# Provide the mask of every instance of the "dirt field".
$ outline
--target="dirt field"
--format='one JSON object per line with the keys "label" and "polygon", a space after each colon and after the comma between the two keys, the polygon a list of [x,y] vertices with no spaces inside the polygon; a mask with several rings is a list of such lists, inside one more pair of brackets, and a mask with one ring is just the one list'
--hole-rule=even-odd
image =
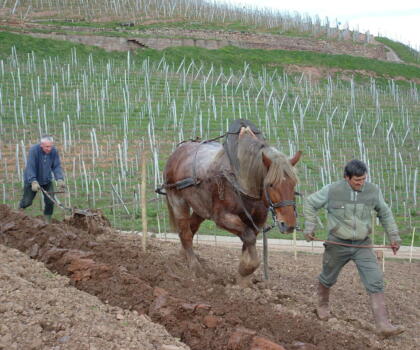
{"label": "dirt field", "polygon": [[[332,305],[334,318],[327,322],[317,321],[314,311],[314,293],[315,278],[320,269],[321,255],[303,254],[296,263],[291,253],[277,251],[270,254],[270,282],[263,282],[261,268],[256,273],[253,288],[241,289],[235,285],[235,277],[240,253],[238,249],[199,245],[196,249],[209,273],[208,278],[194,278],[186,268],[180,255],[178,243],[150,240],[148,250],[142,253],[140,236],[115,234],[104,219],[94,222],[104,228],[87,226],[80,220],[67,224],[59,222],[49,225],[3,205],[0,208],[0,243],[7,247],[0,246],[0,349],[154,349],[171,350],[188,348],[180,340],[192,349],[229,349],[233,350],[282,349],[417,349],[420,342],[420,293],[419,288],[420,264],[388,259],[385,274],[387,299],[391,320],[407,327],[405,334],[393,339],[383,340],[372,334],[372,318],[366,293],[360,283],[354,265],[348,264],[332,292]],[[8,247],[15,248],[46,265],[49,271],[43,265]],[[150,320],[164,326],[168,332],[158,325],[153,325]]]}

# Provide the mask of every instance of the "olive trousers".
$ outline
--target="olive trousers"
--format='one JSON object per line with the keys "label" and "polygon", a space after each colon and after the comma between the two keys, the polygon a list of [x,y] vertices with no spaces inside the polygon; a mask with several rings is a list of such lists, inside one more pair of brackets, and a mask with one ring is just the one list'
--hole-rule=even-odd
{"label": "olive trousers", "polygon": [[[320,283],[321,283],[328,288],[332,287],[336,282],[340,272],[345,265],[350,261],[354,261],[358,270],[362,282],[368,293],[383,293],[384,289],[383,274],[377,261],[376,256],[372,248],[362,248],[342,246],[332,244],[324,243],[325,249],[323,256],[322,271],[318,278]],[[371,241],[370,238],[355,241],[349,240],[344,240],[336,237],[330,234],[327,240],[342,243],[356,245],[371,245]]]}

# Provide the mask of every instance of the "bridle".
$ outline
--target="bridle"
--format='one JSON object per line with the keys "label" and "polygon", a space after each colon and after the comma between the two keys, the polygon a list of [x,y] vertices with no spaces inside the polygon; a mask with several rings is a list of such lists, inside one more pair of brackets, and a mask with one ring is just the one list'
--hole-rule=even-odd
{"label": "bridle", "polygon": [[[274,224],[265,228],[264,228],[263,232],[267,232],[276,226],[278,226],[280,232],[284,233],[284,224],[279,222],[275,211],[276,208],[280,208],[288,206],[293,206],[295,217],[297,218],[298,216],[296,208],[296,201],[294,200],[285,200],[277,202],[273,202],[269,194],[268,187],[271,185],[267,185],[265,186],[264,187],[264,192],[266,199],[268,203],[268,208],[271,213]],[[294,195],[302,195],[298,192],[294,192]],[[298,229],[297,226],[296,229]]]}

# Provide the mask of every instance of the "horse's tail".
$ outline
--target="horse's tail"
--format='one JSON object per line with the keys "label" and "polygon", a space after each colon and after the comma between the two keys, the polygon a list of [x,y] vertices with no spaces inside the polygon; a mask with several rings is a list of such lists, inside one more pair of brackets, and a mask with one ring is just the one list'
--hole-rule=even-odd
{"label": "horse's tail", "polygon": [[177,222],[175,219],[174,212],[172,206],[169,201],[168,197],[166,195],[166,202],[168,210],[169,216],[169,222],[171,229],[175,232],[179,232]]}

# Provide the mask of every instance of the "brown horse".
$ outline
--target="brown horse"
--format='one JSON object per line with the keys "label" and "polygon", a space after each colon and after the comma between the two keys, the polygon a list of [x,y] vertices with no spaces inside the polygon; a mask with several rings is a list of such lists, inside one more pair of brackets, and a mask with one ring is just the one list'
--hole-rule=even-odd
{"label": "brown horse", "polygon": [[257,138],[250,130],[242,129],[237,141],[237,154],[238,166],[234,170],[230,158],[220,143],[189,141],[180,144],[169,158],[164,170],[164,176],[168,207],[171,225],[178,232],[189,267],[198,275],[204,272],[192,246],[194,236],[202,222],[206,219],[212,220],[220,227],[239,236],[243,243],[242,254],[239,266],[239,283],[243,285],[249,284],[251,275],[260,264],[256,248],[256,238],[266,221],[269,207],[279,223],[280,230],[285,233],[293,232],[296,225],[295,196],[296,174],[293,166],[298,162],[301,152],[297,152],[290,161],[284,154],[266,144],[264,140]]}

